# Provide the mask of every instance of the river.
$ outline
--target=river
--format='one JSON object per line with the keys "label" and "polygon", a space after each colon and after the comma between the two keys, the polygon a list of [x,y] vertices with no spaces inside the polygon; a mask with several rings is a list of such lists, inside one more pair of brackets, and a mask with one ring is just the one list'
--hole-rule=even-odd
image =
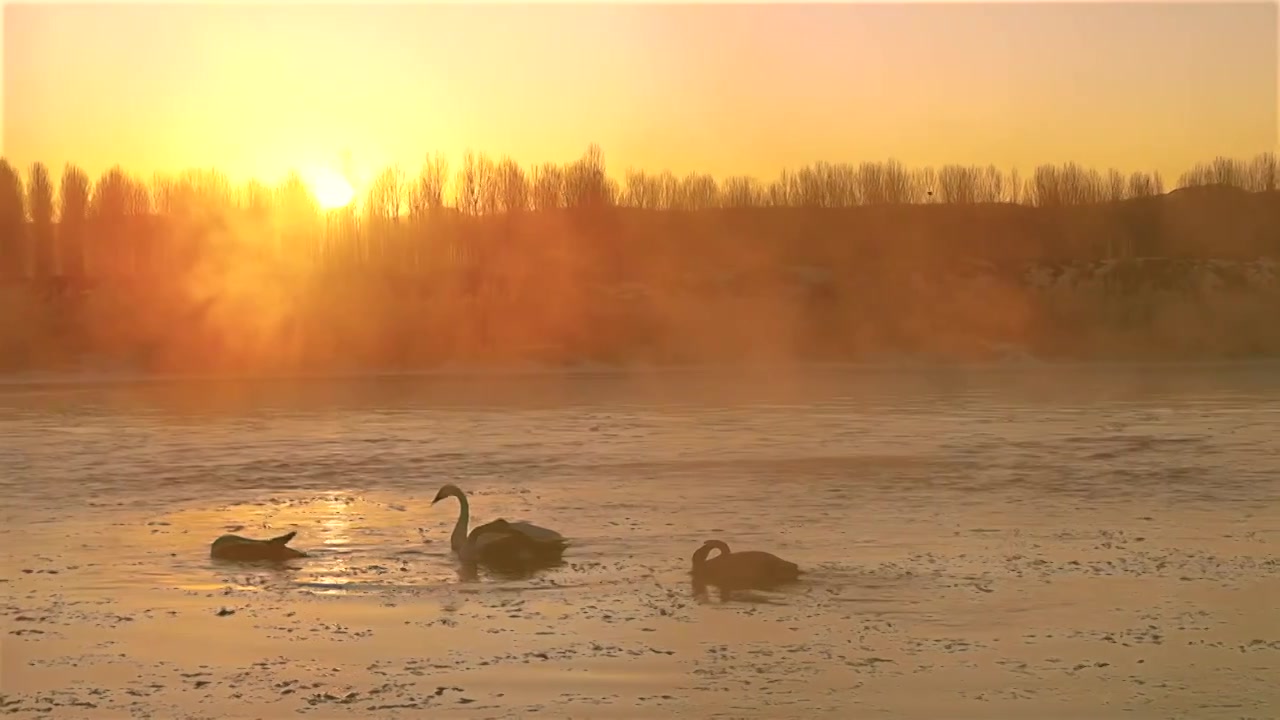
{"label": "river", "polygon": [[[748,371],[596,372],[241,380],[12,381],[0,384],[0,487],[3,492],[0,711],[69,718],[414,717],[425,708],[448,708],[459,716],[802,718],[829,717],[1263,718],[1280,709],[1280,365],[1033,365],[998,368],[813,367]],[[564,566],[526,579],[461,576],[447,550],[457,503],[430,501],[446,481],[468,491],[476,521],[519,517],[559,530],[573,541]],[[687,577],[691,552],[711,537],[782,555],[807,571],[799,584],[777,591],[695,597]],[[208,560],[208,542],[226,531],[262,538],[290,530],[310,556],[281,569],[224,566]]]}

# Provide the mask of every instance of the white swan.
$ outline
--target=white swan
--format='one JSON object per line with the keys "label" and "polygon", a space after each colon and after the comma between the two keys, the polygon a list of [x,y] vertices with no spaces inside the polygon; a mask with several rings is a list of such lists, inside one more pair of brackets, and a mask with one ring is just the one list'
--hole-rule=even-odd
{"label": "white swan", "polygon": [[569,542],[558,532],[523,521],[510,522],[502,518],[476,527],[468,535],[469,513],[469,502],[464,492],[454,484],[446,484],[439,490],[432,504],[449,497],[456,497],[460,506],[460,513],[450,539],[451,549],[463,561],[501,567],[524,567],[559,563]]}

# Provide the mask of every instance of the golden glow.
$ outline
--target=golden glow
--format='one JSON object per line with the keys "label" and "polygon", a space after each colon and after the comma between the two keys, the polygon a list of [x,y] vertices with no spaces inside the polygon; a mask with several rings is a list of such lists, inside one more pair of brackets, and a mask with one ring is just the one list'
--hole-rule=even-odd
{"label": "golden glow", "polygon": [[[1276,138],[1275,3],[786,3],[726,5],[663,3],[494,4],[486,3],[99,3],[21,2],[5,5],[4,153],[15,166],[77,164],[95,178],[116,163],[141,176],[212,165],[239,181],[253,176],[268,183],[312,162],[329,163],[360,193],[365,177],[393,164],[416,169],[427,153],[442,152],[456,168],[467,148],[528,165],[575,160],[591,141],[603,148],[609,168],[771,177],[817,160],[860,162],[895,158],[912,167],[953,163],[1018,167],[1025,174],[1040,163],[1078,162],[1088,167],[1160,171],[1171,178],[1215,154],[1241,157],[1274,147]],[[317,149],[361,158],[357,169],[316,154]]]}
{"label": "golden glow", "polygon": [[309,180],[309,184],[322,210],[331,210],[347,206],[352,202],[355,196],[355,189],[350,182],[337,172],[329,169],[323,169],[312,173]]}

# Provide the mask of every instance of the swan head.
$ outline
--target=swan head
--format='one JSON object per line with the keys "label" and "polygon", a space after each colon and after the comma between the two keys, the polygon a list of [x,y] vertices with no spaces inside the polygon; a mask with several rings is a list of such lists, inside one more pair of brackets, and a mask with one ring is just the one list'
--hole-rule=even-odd
{"label": "swan head", "polygon": [[693,562],[695,566],[701,565],[708,557],[713,550],[717,550],[726,555],[730,553],[729,546],[724,541],[713,539],[705,542],[693,555]]}
{"label": "swan head", "polygon": [[705,542],[702,547],[706,549],[709,553],[712,550],[719,550],[724,554],[730,554],[731,551],[727,543],[718,539],[713,539]]}
{"label": "swan head", "polygon": [[455,497],[461,500],[464,496],[462,490],[453,484],[446,484],[440,488],[431,505],[433,505],[444,499],[451,497]]}

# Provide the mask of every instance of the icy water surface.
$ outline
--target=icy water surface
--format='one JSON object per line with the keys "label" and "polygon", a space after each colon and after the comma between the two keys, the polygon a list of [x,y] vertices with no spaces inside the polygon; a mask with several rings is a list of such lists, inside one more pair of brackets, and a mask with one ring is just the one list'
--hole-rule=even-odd
{"label": "icy water surface", "polygon": [[[275,381],[183,381],[0,385],[0,487],[3,491],[0,710],[46,717],[415,717],[426,707],[477,717],[848,717],[1275,718],[1280,708],[1280,368],[1273,366],[1115,367],[1000,370],[813,370],[745,375],[703,372]],[[463,578],[447,552],[456,503],[429,504],[445,481],[469,491],[476,521],[520,517],[560,530],[574,542],[563,567],[527,579]],[[711,536],[740,549],[766,549],[800,564],[809,574],[791,589],[726,598],[693,596],[688,557]],[[208,542],[225,531],[263,538],[293,529],[310,557],[280,569],[222,566],[208,560]]]}

